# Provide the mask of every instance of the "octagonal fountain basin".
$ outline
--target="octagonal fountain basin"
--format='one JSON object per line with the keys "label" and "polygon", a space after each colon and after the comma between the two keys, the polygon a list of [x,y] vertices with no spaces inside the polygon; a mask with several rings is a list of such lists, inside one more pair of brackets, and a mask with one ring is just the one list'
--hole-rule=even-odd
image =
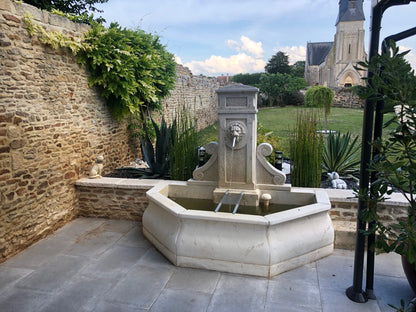
{"label": "octagonal fountain basin", "polygon": [[[334,232],[331,220],[328,214],[330,203],[326,192],[317,190],[299,191],[291,190],[289,186],[258,185],[259,196],[266,194],[271,194],[271,204],[283,204],[283,209],[272,210],[270,214],[258,215],[254,206],[251,213],[246,214],[209,211],[187,209],[174,201],[181,197],[198,203],[202,200],[213,200],[216,184],[203,181],[175,182],[171,181],[155,187],[146,193],[150,203],[143,216],[143,232],[153,245],[175,265],[180,266],[259,276],[270,277],[317,260],[332,253],[333,249]],[[244,194],[240,206],[244,207]]]}

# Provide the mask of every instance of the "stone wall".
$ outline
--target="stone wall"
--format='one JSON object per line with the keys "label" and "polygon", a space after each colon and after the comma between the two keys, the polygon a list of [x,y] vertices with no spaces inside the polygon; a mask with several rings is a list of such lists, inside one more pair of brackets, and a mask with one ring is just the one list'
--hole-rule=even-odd
{"label": "stone wall", "polygon": [[100,179],[82,179],[77,181],[76,185],[78,201],[78,215],[85,217],[92,217],[127,220],[138,221],[142,221],[142,216],[149,203],[145,193],[161,180],[150,180],[107,178]]}
{"label": "stone wall", "polygon": [[63,50],[55,50],[41,44],[34,38],[29,37],[22,20],[25,13],[30,12],[36,22],[52,30],[58,30],[73,36],[81,35],[87,26],[73,23],[68,20],[37,9],[26,4],[19,4],[6,0],[0,0],[0,141],[0,262],[53,231],[77,215],[77,202],[74,185],[76,180],[88,174],[92,164],[98,155],[105,155],[105,172],[128,162],[136,157],[137,148],[130,146],[125,123],[115,122],[96,91],[88,87],[88,74],[85,68],[79,65],[75,57]]}
{"label": "stone wall", "polygon": [[363,108],[365,103],[363,99],[362,101],[357,95],[354,95],[351,88],[334,88],[334,93],[335,93],[333,102],[333,106],[335,107],[356,108]]}
{"label": "stone wall", "polygon": [[[104,175],[140,156],[137,142],[130,139],[126,129],[128,123],[115,121],[97,91],[89,87],[87,69],[78,64],[76,58],[63,49],[57,50],[44,46],[35,38],[30,38],[21,19],[28,11],[33,17],[34,22],[42,25],[48,30],[58,31],[76,38],[89,29],[88,25],[74,23],[65,18],[39,10],[30,5],[9,0],[0,0],[0,189],[0,262],[45,236],[83,212],[82,206],[79,212],[74,184],[77,180],[87,175],[97,155],[104,155]],[[215,122],[217,102],[215,91],[218,87],[215,79],[201,76],[194,77],[188,69],[178,65],[176,88],[162,104],[169,121],[180,106],[189,109],[197,119],[198,130]]]}
{"label": "stone wall", "polygon": [[202,76],[194,76],[189,69],[178,64],[177,67],[177,79],[175,89],[171,91],[171,96],[162,101],[163,109],[163,114],[167,121],[171,122],[175,118],[175,114],[182,109],[184,109],[194,117],[196,121],[197,130],[202,129],[214,123],[217,119],[217,115],[218,99],[215,90],[219,88],[219,84],[215,78]]}

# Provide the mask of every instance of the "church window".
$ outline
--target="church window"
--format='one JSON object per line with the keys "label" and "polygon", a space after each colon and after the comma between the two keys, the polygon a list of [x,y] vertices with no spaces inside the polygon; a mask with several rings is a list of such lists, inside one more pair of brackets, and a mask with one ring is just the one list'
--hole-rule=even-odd
{"label": "church window", "polygon": [[348,49],[348,54],[351,54],[351,44],[349,44]]}

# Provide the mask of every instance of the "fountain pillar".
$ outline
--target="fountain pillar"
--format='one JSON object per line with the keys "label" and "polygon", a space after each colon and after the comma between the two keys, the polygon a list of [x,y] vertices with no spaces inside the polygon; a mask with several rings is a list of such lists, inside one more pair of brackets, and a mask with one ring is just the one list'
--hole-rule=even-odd
{"label": "fountain pillar", "polygon": [[218,161],[218,188],[215,192],[215,202],[219,199],[225,191],[229,189],[232,194],[234,190],[245,190],[245,197],[247,199],[252,194],[255,203],[258,203],[259,192],[256,189],[256,167],[257,113],[257,95],[259,90],[254,87],[243,85],[230,85],[217,90],[219,102],[218,109],[219,132]]}

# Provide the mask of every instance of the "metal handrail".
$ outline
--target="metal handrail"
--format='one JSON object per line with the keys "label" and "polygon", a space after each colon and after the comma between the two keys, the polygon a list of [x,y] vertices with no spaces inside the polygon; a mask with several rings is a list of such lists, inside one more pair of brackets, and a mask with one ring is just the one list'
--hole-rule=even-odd
{"label": "metal handrail", "polygon": [[244,193],[244,192],[243,190],[240,194],[240,196],[236,204],[232,213],[235,214],[237,211],[240,203],[243,197]]}
{"label": "metal handrail", "polygon": [[214,211],[214,212],[218,212],[220,208],[223,203],[224,199],[225,199],[229,192],[229,190],[227,190],[224,195],[220,202],[219,203]]}

